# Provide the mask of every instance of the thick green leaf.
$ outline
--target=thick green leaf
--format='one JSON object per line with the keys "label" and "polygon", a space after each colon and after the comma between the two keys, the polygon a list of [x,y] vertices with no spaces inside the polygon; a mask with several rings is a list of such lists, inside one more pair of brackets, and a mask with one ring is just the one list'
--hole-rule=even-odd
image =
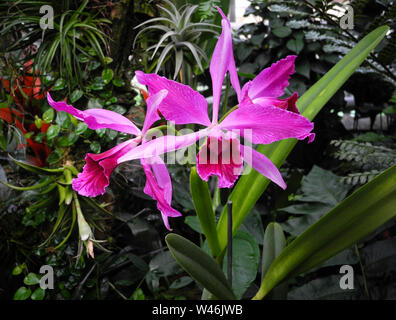
{"label": "thick green leaf", "polygon": [[[252,235],[246,232],[239,230],[233,239],[232,248],[232,283],[233,291],[237,298],[240,299],[256,278],[258,268],[260,259],[260,251],[258,245]],[[227,255],[226,255],[223,262],[223,272],[227,273]]]}
{"label": "thick green leaf", "polygon": [[207,182],[203,181],[198,175],[196,167],[192,167],[190,175],[190,183],[191,193],[193,201],[197,216],[199,220],[202,230],[205,235],[213,256],[216,257],[220,252],[219,243],[216,230],[216,226],[215,215],[213,209],[211,197],[209,189]]}
{"label": "thick green leaf", "polygon": [[27,285],[33,285],[38,284],[40,283],[40,279],[41,277],[34,273],[29,273],[24,279],[24,283]]}
{"label": "thick green leaf", "polygon": [[57,175],[56,174],[62,173],[64,169],[63,168],[51,169],[43,168],[32,165],[25,162],[20,161],[15,159],[11,156],[9,155],[10,158],[19,166],[25,169],[34,173],[41,174],[49,175],[53,174]]}
{"label": "thick green leaf", "polygon": [[279,26],[281,27],[274,28],[272,31],[272,33],[276,36],[280,38],[284,38],[288,36],[292,33],[292,30],[289,28],[285,26]]}
{"label": "thick green leaf", "polygon": [[66,81],[64,79],[60,78],[55,82],[53,89],[52,87],[52,91],[62,90],[65,86],[66,85]]}
{"label": "thick green leaf", "polygon": [[45,290],[39,287],[40,288],[38,288],[32,293],[31,298],[33,300],[43,300],[45,296]]}
{"label": "thick green leaf", "polygon": [[175,259],[183,268],[194,279],[219,299],[231,300],[235,298],[231,288],[219,266],[213,258],[211,257],[200,248],[190,241],[176,234],[171,233],[167,235],[165,239],[168,247],[171,253]]}
{"label": "thick green leaf", "polygon": [[154,256],[151,260],[149,264],[149,267],[150,271],[157,275],[159,277],[168,277],[182,272],[182,270],[175,260],[173,259],[172,254],[168,251],[163,251]]}
{"label": "thick green leaf", "polygon": [[26,264],[24,263],[25,264],[18,265],[15,267],[14,268],[12,271],[12,275],[17,275],[21,274],[24,269],[26,268]]}
{"label": "thick green leaf", "polygon": [[[266,229],[263,242],[262,262],[261,277],[261,281],[271,265],[276,258],[283,250],[286,246],[286,240],[281,226],[275,222],[270,222]],[[269,299],[275,300],[286,299],[288,290],[288,285],[289,284],[285,283],[277,287],[272,290]]]}
{"label": "thick green leaf", "polygon": [[[373,31],[365,37],[340,61],[303,95],[297,100],[297,105],[302,114],[312,121],[319,111],[348,79],[366,58],[373,49],[378,45],[389,30],[388,26],[382,26]],[[233,204],[233,233],[234,235],[248,214],[267,187],[270,181],[253,169],[249,174],[242,176],[239,180],[229,198]],[[280,167],[297,142],[297,139],[287,139],[267,145],[260,145],[256,150],[269,157],[276,166]],[[221,250],[225,250],[227,243],[227,213],[223,211],[217,226]]]}
{"label": "thick green leaf", "polygon": [[20,191],[33,190],[41,188],[51,183],[52,181],[51,179],[47,179],[42,182],[28,187],[20,187],[9,184],[6,182],[2,180],[0,180],[0,183],[6,186],[11,189]]}
{"label": "thick green leaf", "polygon": [[363,298],[359,294],[359,290],[355,289],[351,290],[345,290],[340,287],[340,275],[331,275],[331,276],[319,278],[313,280],[299,287],[294,289],[289,292],[287,298],[290,300],[358,300]]}
{"label": "thick green leaf", "polygon": [[112,69],[104,69],[102,72],[102,78],[104,83],[106,84],[110,83],[113,78],[114,73]]}
{"label": "thick green leaf", "polygon": [[293,214],[304,215],[303,216],[290,219],[281,224],[284,230],[295,236],[299,235],[341,201],[345,198],[350,186],[341,182],[341,178],[329,171],[319,168],[321,167],[314,166],[307,176],[302,179],[301,186],[302,195],[297,195],[294,199],[305,203],[299,204],[295,204],[278,210]]}
{"label": "thick green leaf", "polygon": [[55,112],[53,108],[50,108],[48,109],[44,112],[42,117],[44,121],[44,122],[49,123],[53,121],[51,120],[53,120],[55,116]]}
{"label": "thick green leaf", "polygon": [[262,261],[262,279],[272,263],[276,258],[283,250],[286,246],[286,239],[283,232],[282,228],[279,224],[275,222],[270,222],[267,227],[264,236],[263,248]]}
{"label": "thick green leaf", "polygon": [[298,54],[303,49],[304,45],[304,43],[302,39],[291,39],[287,41],[286,46],[288,49]]}
{"label": "thick green leaf", "polygon": [[31,292],[30,288],[22,287],[20,287],[15,293],[13,299],[14,300],[24,300],[28,299],[31,294]]}
{"label": "thick green leaf", "polygon": [[374,231],[387,221],[396,215],[396,164],[360,188],[344,200],[292,242],[278,257],[271,266],[262,282],[260,289],[255,298],[261,299],[275,286],[283,280],[308,271],[338,253],[354,244]]}
{"label": "thick green leaf", "polygon": [[83,122],[79,122],[76,127],[75,132],[76,135],[80,135],[84,133],[88,128],[87,124]]}
{"label": "thick green leaf", "polygon": [[73,103],[79,100],[83,95],[83,91],[79,89],[77,89],[73,91],[70,97],[71,103]]}
{"label": "thick green leaf", "polygon": [[50,125],[46,133],[47,139],[49,140],[53,139],[58,136],[59,132],[60,133],[61,128],[57,123],[56,125],[52,124],[53,125]]}

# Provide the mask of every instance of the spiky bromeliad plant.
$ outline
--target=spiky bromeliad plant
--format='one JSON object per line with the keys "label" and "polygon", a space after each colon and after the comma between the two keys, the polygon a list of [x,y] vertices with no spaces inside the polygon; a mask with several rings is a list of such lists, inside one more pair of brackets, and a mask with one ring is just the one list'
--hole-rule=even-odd
{"label": "spiky bromeliad plant", "polygon": [[156,54],[160,52],[159,56],[153,63],[149,69],[152,70],[155,66],[155,73],[157,73],[161,67],[166,62],[173,51],[174,71],[173,77],[175,80],[179,73],[179,80],[183,82],[182,66],[185,60],[190,60],[191,65],[197,64],[199,68],[203,73],[202,58],[208,64],[208,58],[205,52],[199,45],[202,33],[210,33],[219,34],[212,28],[218,28],[218,26],[209,23],[201,22],[196,23],[192,21],[193,14],[199,5],[185,6],[184,10],[180,14],[181,8],[178,10],[174,4],[167,0],[165,2],[169,5],[170,9],[164,7],[159,5],[158,7],[162,10],[163,16],[150,19],[136,26],[135,29],[145,26],[136,36],[134,43],[134,48],[140,36],[148,32],[157,31],[164,32],[159,41],[145,50],[148,52],[153,51],[150,60],[153,60]]}
{"label": "spiky bromeliad plant", "polygon": [[[88,0],[83,0],[77,10],[71,6],[62,9],[61,2],[56,3],[49,1],[34,1],[24,2],[12,0],[0,3],[0,21],[2,26],[0,33],[1,38],[9,39],[11,44],[1,51],[8,53],[28,47],[41,39],[41,43],[36,52],[32,56],[26,55],[25,60],[34,59],[34,68],[43,73],[51,71],[58,71],[67,82],[69,90],[82,81],[84,64],[92,56],[96,56],[104,66],[108,62],[102,49],[108,45],[108,37],[101,29],[112,21],[102,18],[97,18],[87,11]],[[40,26],[42,17],[39,13],[42,5],[54,5],[53,28],[43,30]],[[20,33],[22,37],[13,38]]]}

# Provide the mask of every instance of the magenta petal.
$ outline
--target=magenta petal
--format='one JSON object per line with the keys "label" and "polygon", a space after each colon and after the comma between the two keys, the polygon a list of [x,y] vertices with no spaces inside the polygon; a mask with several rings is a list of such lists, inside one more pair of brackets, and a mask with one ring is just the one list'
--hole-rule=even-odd
{"label": "magenta petal", "polygon": [[172,80],[169,80],[156,74],[146,74],[140,71],[136,71],[135,73],[139,83],[148,86],[149,94],[151,96],[164,89],[168,91],[167,96],[162,101],[159,107],[159,109],[163,116],[169,121],[173,121],[177,124],[182,124],[195,123],[207,126],[211,124],[207,112],[207,101],[200,93],[187,86]]}
{"label": "magenta petal", "polygon": [[222,86],[226,72],[229,71],[231,82],[238,96],[240,95],[240,86],[234,60],[232,44],[232,37],[231,26],[229,21],[220,8],[216,7],[222,16],[222,32],[216,44],[210,63],[210,72],[212,80],[213,90],[213,113],[212,122],[217,123]]}
{"label": "magenta petal", "polygon": [[106,163],[105,167],[103,167],[97,162],[90,158],[89,154],[87,154],[85,159],[86,163],[83,169],[83,173],[79,173],[77,178],[73,179],[72,184],[73,189],[77,191],[80,195],[88,197],[95,197],[105,193],[105,189],[109,184],[109,175],[105,174],[111,171],[115,168],[114,164],[110,163]]}
{"label": "magenta petal", "polygon": [[243,164],[240,148],[240,143],[238,139],[233,139],[225,134],[219,137],[217,136],[209,136],[206,144],[202,147],[197,156],[197,171],[202,180],[208,181],[210,176],[215,175],[218,177],[218,188],[231,188],[242,172]]}
{"label": "magenta petal", "polygon": [[278,169],[272,162],[269,158],[252,148],[247,146],[241,145],[241,149],[243,153],[243,159],[251,166],[257,171],[275,183],[283,189],[286,189],[286,184],[283,179]]}
{"label": "magenta petal", "polygon": [[260,72],[251,83],[249,90],[249,97],[253,100],[260,97],[279,97],[284,94],[284,90],[289,84],[288,80],[289,80],[291,74],[293,74],[295,70],[294,64],[296,57],[295,55],[291,55],[271,65],[271,67],[265,69]]}
{"label": "magenta petal", "polygon": [[147,107],[147,111],[143,126],[142,133],[145,134],[155,121],[160,120],[160,117],[158,113],[158,108],[160,104],[166,96],[168,92],[166,90],[162,90],[157,93],[151,96],[148,97],[146,101]]}
{"label": "magenta petal", "polygon": [[219,125],[220,129],[235,130],[243,137],[255,144],[269,144],[275,141],[291,138],[296,138],[300,140],[310,136],[314,126],[314,124],[304,117],[298,114],[272,106],[267,106],[252,105],[237,109],[229,114]]}
{"label": "magenta petal", "polygon": [[48,103],[55,109],[58,111],[64,111],[74,116],[79,120],[83,121],[87,124],[89,128],[93,130],[98,129],[107,128],[118,131],[135,135],[140,135],[140,130],[127,118],[123,116],[118,113],[108,110],[102,109],[89,109],[82,111],[77,109],[70,105],[68,105],[62,101],[57,102],[52,99],[48,92],[47,97]]}
{"label": "magenta petal", "polygon": [[171,230],[169,224],[168,217],[176,217],[181,216],[181,213],[171,207],[172,187],[170,177],[165,165],[159,157],[155,158],[155,163],[149,164],[146,160],[141,160],[142,165],[146,176],[146,184],[144,190],[145,193],[150,196],[157,201],[157,209],[161,212],[164,223],[167,229]]}
{"label": "magenta petal", "polygon": [[152,158],[161,155],[165,153],[174,151],[191,145],[208,134],[209,130],[208,129],[204,129],[190,134],[179,136],[162,136],[153,140],[147,142],[137,147],[118,159],[118,163],[138,159],[148,158]]}
{"label": "magenta petal", "polygon": [[140,140],[135,138],[127,141],[101,154],[92,154],[88,153],[85,158],[86,163],[83,169],[83,172],[78,174],[77,178],[73,179],[72,184],[73,189],[77,191],[81,195],[89,197],[94,197],[105,193],[105,189],[109,184],[110,175],[114,169],[118,164],[117,159],[132,149],[136,147]]}
{"label": "magenta petal", "polygon": [[296,103],[298,99],[298,94],[296,91],[293,95],[286,99],[281,99],[270,97],[261,97],[253,99],[250,104],[252,104],[259,105],[264,107],[269,106],[273,106],[286,110],[290,111],[294,113],[300,114],[300,113],[296,105]]}

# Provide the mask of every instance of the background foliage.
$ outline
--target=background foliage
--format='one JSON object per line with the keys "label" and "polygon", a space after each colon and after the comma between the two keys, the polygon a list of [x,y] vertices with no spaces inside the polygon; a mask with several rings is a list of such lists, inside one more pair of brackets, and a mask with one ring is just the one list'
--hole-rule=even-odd
{"label": "background foliage", "polygon": [[[85,253],[78,256],[78,227],[72,224],[72,210],[61,204],[58,186],[47,173],[26,171],[9,158],[8,154],[19,160],[28,160],[41,167],[60,168],[72,163],[81,172],[85,152],[101,153],[127,137],[110,129],[92,131],[65,113],[51,110],[43,96],[49,89],[55,100],[65,99],[78,108],[104,108],[118,112],[141,124],[145,113],[144,99],[133,83],[134,71],[156,72],[169,78],[175,78],[205,93],[211,92],[208,62],[216,40],[213,34],[219,31],[220,20],[213,6],[220,5],[227,13],[228,1],[190,1],[182,8],[185,2],[173,1],[180,14],[189,12],[192,29],[205,28],[196,38],[192,32],[187,38],[197,50],[198,59],[188,45],[180,50],[180,39],[164,38],[164,10],[175,10],[168,1],[63,1],[3,1],[0,5],[0,75],[1,81],[0,100],[0,179],[13,185],[29,187],[48,181],[49,185],[33,190],[11,190],[0,183],[0,274],[0,298],[8,299],[200,299],[202,290],[174,260],[164,241],[166,233],[154,203],[143,193],[144,177],[138,163],[122,165],[113,173],[109,191],[93,203],[82,200],[83,212],[97,239],[105,240],[103,251],[95,247],[95,259],[88,258]],[[281,169],[289,188],[284,193],[270,184],[233,239],[233,290],[238,298],[251,298],[257,290],[269,257],[260,256],[261,248],[270,246],[271,233],[277,236],[284,247],[357,188],[393,164],[395,157],[395,1],[351,1],[355,14],[355,29],[347,31],[339,29],[338,18],[324,13],[335,4],[324,1],[253,1],[244,15],[255,15],[257,23],[243,25],[234,34],[234,53],[240,76],[245,82],[279,59],[296,53],[296,74],[291,78],[287,96],[296,91],[301,95],[322,76],[369,32],[381,25],[387,24],[392,28],[385,41],[326,105],[315,120],[316,141],[313,145],[298,144]],[[275,289],[269,298],[287,299],[392,299],[396,298],[395,257],[395,225],[393,219],[361,242],[312,270]],[[173,183],[174,206],[185,216],[172,220],[174,231],[192,240],[208,252],[189,191],[189,168],[169,166]],[[55,269],[56,289],[42,292],[38,289],[39,267],[45,263]],[[339,267],[344,264],[353,265],[356,274],[355,291],[342,291],[339,287]],[[56,28],[44,32],[38,27],[39,7],[44,4],[54,5]],[[373,124],[365,130],[345,130],[341,116],[352,111],[356,119],[370,116]],[[228,193],[216,190],[214,180],[209,182],[209,193],[214,196],[213,209],[218,218],[225,205]],[[373,126],[375,117],[380,113],[386,118],[383,126]],[[168,44],[175,54],[161,60],[161,54]],[[152,23],[162,28],[149,33],[141,31]],[[162,38],[164,46],[153,55],[150,46],[159,44]],[[229,93],[228,107],[236,104],[236,97]],[[66,242],[56,249],[68,235]]]}

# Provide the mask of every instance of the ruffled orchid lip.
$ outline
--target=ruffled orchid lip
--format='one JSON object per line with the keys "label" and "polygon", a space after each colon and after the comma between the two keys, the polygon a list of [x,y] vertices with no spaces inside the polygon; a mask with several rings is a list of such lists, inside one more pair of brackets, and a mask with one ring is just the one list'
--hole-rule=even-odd
{"label": "ruffled orchid lip", "polygon": [[235,138],[233,134],[229,132],[225,133],[218,129],[215,131],[216,135],[209,135],[206,143],[201,148],[197,156],[197,169],[198,173],[203,180],[208,181],[209,177],[213,175],[218,176],[218,187],[223,188],[228,188],[232,187],[242,171],[243,167],[243,157],[240,150],[240,144],[239,139]]}
{"label": "ruffled orchid lip", "polygon": [[117,146],[101,154],[92,154],[88,153],[85,158],[86,163],[82,172],[78,174],[77,178],[73,179],[72,185],[74,190],[75,190],[80,194],[84,196],[96,197],[97,196],[105,193],[105,189],[109,185],[111,172],[118,166],[118,159],[126,153],[135,148],[141,142],[141,137],[137,137],[120,144]]}

